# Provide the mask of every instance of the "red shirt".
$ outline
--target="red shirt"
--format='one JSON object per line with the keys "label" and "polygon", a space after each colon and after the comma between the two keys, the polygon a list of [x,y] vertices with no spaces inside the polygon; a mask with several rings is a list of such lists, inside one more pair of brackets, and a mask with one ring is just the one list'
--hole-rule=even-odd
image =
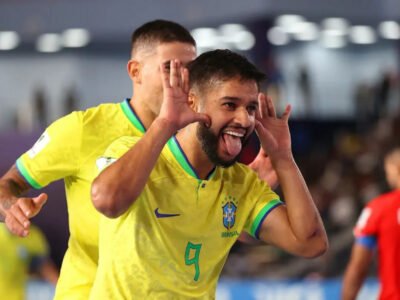
{"label": "red shirt", "polygon": [[354,230],[357,242],[369,247],[374,246],[375,242],[377,243],[378,255],[379,276],[381,284],[380,300],[400,300],[400,189],[392,192],[381,195],[370,202],[364,209],[360,217]]}

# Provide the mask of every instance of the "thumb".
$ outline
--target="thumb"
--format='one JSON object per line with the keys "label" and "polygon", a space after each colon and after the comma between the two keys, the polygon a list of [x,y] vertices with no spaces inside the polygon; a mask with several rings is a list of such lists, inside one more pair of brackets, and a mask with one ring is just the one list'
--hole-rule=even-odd
{"label": "thumb", "polygon": [[211,125],[211,119],[207,114],[201,113],[196,113],[196,119],[195,121],[204,123],[207,126],[205,127],[210,127]]}
{"label": "thumb", "polygon": [[45,193],[41,193],[39,196],[32,198],[34,205],[38,207],[42,207],[44,205],[48,198],[48,195]]}

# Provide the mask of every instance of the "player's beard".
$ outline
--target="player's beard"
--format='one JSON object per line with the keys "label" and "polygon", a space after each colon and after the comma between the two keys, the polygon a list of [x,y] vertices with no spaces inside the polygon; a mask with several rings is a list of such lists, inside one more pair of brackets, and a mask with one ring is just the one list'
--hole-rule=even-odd
{"label": "player's beard", "polygon": [[[211,129],[206,127],[203,123],[199,122],[196,133],[199,141],[201,145],[202,149],[206,154],[209,159],[214,165],[221,166],[226,168],[231,166],[238,161],[241,151],[237,156],[230,160],[225,160],[221,158],[218,154],[218,147],[220,136],[213,133]],[[246,136],[246,140],[242,140],[242,149],[243,149],[248,139]],[[223,132],[223,129],[219,132]]]}

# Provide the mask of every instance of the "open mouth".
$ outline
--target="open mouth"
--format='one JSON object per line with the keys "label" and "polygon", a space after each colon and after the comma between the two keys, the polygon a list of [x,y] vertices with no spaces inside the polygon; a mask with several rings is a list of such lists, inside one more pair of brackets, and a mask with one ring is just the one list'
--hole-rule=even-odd
{"label": "open mouth", "polygon": [[236,157],[241,152],[243,143],[243,140],[245,136],[245,130],[236,130],[228,129],[223,131],[222,135],[223,145],[226,152],[229,156]]}

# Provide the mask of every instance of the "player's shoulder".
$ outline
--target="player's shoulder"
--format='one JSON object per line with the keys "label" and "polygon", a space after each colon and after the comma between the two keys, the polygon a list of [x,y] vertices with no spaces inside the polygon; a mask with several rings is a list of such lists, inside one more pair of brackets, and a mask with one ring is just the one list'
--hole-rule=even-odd
{"label": "player's shoulder", "polygon": [[112,142],[111,143],[107,148],[106,152],[111,153],[123,153],[130,149],[133,145],[135,145],[140,138],[139,137],[131,136],[121,136],[123,137],[119,137]]}
{"label": "player's shoulder", "polygon": [[121,103],[113,103],[109,102],[111,103],[102,103],[96,106],[91,107],[81,111],[77,111],[86,119],[89,119],[94,117],[95,116],[111,116],[117,113],[121,113]]}
{"label": "player's shoulder", "polygon": [[366,206],[372,209],[379,210],[390,209],[391,207],[390,203],[391,204],[400,203],[400,191],[392,191],[385,193],[378,196],[371,200]]}

